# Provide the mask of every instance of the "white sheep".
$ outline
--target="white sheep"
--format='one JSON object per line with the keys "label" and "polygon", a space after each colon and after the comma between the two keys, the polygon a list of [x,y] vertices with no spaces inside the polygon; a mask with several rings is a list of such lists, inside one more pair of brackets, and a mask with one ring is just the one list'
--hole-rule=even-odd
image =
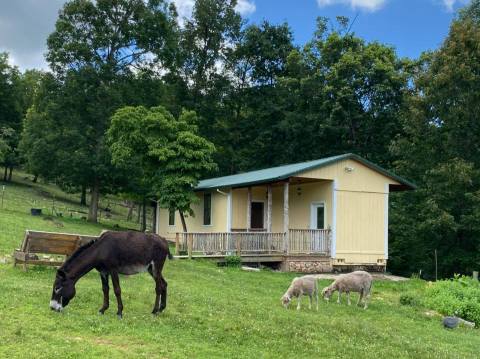
{"label": "white sheep", "polygon": [[324,288],[322,292],[322,296],[328,301],[333,293],[338,290],[338,298],[337,303],[340,303],[341,292],[346,292],[347,296],[348,305],[351,305],[350,298],[350,292],[357,292],[361,294],[357,303],[358,306],[364,298],[364,309],[367,309],[368,305],[367,297],[369,299],[372,283],[372,276],[368,273],[364,271],[356,271],[346,274],[341,275],[329,286]]}
{"label": "white sheep", "polygon": [[288,307],[293,297],[295,297],[298,299],[297,304],[297,310],[300,310],[301,306],[301,296],[305,295],[309,296],[310,300],[309,305],[309,309],[313,308],[312,307],[312,298],[315,294],[316,302],[316,309],[318,312],[318,291],[317,280],[314,276],[308,275],[307,276],[297,277],[293,279],[291,284],[283,296],[282,295],[281,301],[285,308],[289,308]]}

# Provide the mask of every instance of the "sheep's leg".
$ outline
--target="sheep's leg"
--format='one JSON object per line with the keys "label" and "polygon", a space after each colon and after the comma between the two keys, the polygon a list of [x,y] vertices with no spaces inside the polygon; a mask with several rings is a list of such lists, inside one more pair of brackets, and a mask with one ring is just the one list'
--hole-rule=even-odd
{"label": "sheep's leg", "polygon": [[350,293],[348,290],[346,293],[347,298],[347,302],[350,307],[351,304],[350,297]]}
{"label": "sheep's leg", "polygon": [[301,299],[302,295],[299,295],[298,297],[297,306],[297,310],[300,310],[301,308]]}
{"label": "sheep's leg", "polygon": [[316,309],[318,312],[319,307],[319,303],[318,290],[315,291],[316,299]]}
{"label": "sheep's leg", "polygon": [[311,311],[312,307],[312,294],[309,294],[309,308]]}
{"label": "sheep's leg", "polygon": [[341,291],[339,288],[338,293],[338,295],[337,304],[340,304]]}
{"label": "sheep's leg", "polygon": [[358,306],[360,305],[364,295],[364,291],[362,291],[364,290],[360,291],[359,296],[359,298],[357,302],[357,306]]}
{"label": "sheep's leg", "polygon": [[364,309],[365,311],[368,307],[368,301],[370,298],[370,292],[367,292],[364,297]]}

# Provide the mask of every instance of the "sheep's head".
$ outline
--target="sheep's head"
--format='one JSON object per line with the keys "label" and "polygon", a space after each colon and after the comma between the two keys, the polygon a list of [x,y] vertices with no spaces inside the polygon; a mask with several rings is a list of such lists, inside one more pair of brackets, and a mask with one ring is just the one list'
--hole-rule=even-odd
{"label": "sheep's head", "polygon": [[322,291],[322,296],[326,301],[330,301],[329,300],[332,295],[334,291],[333,287],[328,286],[330,287],[325,287]]}
{"label": "sheep's head", "polygon": [[291,301],[290,295],[286,294],[281,297],[281,302],[283,306],[287,309]]}

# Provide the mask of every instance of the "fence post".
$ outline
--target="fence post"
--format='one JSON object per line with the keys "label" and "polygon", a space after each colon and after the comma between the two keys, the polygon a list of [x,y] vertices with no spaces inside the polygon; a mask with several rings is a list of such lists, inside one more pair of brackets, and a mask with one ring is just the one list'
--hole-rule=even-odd
{"label": "fence post", "polygon": [[180,252],[179,245],[179,234],[180,233],[176,232],[175,243],[175,255],[179,255],[179,250]]}
{"label": "fence post", "polygon": [[473,271],[473,279],[478,281],[479,273],[478,271]]}
{"label": "fence post", "polygon": [[189,233],[188,235],[187,233],[188,242],[187,240],[188,250],[188,256],[191,260],[192,256],[193,246],[193,234]]}

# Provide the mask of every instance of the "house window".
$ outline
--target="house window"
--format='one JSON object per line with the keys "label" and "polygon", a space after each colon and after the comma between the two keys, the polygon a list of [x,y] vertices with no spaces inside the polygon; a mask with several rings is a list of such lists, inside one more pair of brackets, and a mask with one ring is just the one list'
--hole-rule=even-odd
{"label": "house window", "polygon": [[317,219],[316,228],[319,229],[324,229],[325,227],[324,219],[325,215],[325,211],[324,206],[317,206],[316,209],[317,213],[316,214]]}
{"label": "house window", "polygon": [[169,209],[169,224],[170,226],[174,226],[175,224],[175,210],[173,209]]}
{"label": "house window", "polygon": [[211,194],[209,193],[205,193],[204,196],[204,206],[203,221],[203,225],[211,225]]}
{"label": "house window", "polygon": [[310,228],[313,229],[325,229],[325,205],[326,204],[317,202],[318,203],[312,203],[311,206],[311,217]]}

